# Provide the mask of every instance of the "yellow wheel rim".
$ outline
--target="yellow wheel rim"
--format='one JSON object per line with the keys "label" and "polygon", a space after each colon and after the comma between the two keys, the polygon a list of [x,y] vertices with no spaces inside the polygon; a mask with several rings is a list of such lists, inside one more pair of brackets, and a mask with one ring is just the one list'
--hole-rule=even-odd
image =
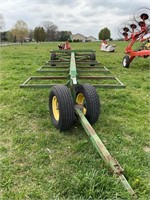
{"label": "yellow wheel rim", "polygon": [[83,113],[85,116],[86,112],[86,108],[84,107],[85,99],[84,95],[81,93],[79,93],[76,98],[76,102],[78,105],[82,105],[83,107]]}
{"label": "yellow wheel rim", "polygon": [[59,106],[58,101],[56,96],[53,96],[52,101],[52,109],[55,120],[58,121],[59,119],[60,114],[59,113]]}

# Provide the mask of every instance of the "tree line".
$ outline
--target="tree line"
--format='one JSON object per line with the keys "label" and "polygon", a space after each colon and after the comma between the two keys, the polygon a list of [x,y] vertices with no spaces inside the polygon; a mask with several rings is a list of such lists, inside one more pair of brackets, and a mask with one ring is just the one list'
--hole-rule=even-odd
{"label": "tree line", "polygon": [[[53,41],[62,41],[71,40],[71,35],[72,35],[71,31],[58,31],[58,27],[52,22],[48,21],[44,21],[38,26],[33,29],[35,30],[29,30],[27,24],[27,23],[22,20],[18,20],[12,28],[8,31],[1,31],[0,34],[1,38],[1,42],[18,42],[22,43],[28,41],[34,41],[39,42],[48,41],[46,42]],[[98,34],[98,38],[101,40],[107,39],[111,40],[111,35],[110,30],[106,27],[102,29],[101,29],[99,33]],[[2,27],[2,26],[0,27],[1,29]]]}
{"label": "tree line", "polygon": [[33,41],[33,40],[37,42],[50,41],[63,41],[70,40],[71,35],[71,31],[58,31],[58,27],[56,25],[49,21],[44,21],[38,26],[33,29],[35,30],[32,30],[28,29],[27,23],[21,20],[18,20],[14,26],[13,27],[13,28],[8,31],[5,31],[1,32],[1,41],[4,42],[18,42],[22,43],[28,41]]}

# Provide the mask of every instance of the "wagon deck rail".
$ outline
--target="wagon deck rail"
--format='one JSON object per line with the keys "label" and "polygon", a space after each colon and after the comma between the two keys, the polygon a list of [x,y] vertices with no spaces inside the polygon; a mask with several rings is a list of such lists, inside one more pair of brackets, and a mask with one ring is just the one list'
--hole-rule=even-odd
{"label": "wagon deck rail", "polygon": [[[111,75],[110,71],[106,67],[101,65],[99,62],[94,59],[92,61],[91,57],[95,55],[94,51],[90,50],[69,50],[62,52],[62,50],[58,50],[54,51],[51,51],[52,55],[56,55],[56,60],[51,60],[45,63],[45,65],[41,67],[37,70],[37,72],[47,74],[49,74],[49,76],[32,76],[27,79],[24,83],[19,86],[22,88],[24,87],[29,88],[50,88],[55,85],[58,84],[58,80],[66,80],[66,83],[62,83],[68,86],[68,82],[70,82],[70,76],[74,76],[74,72],[75,73],[75,77],[74,77],[79,84],[84,82],[82,81],[85,80],[89,80],[92,84],[94,87],[103,88],[113,89],[118,88],[125,88],[126,86],[116,77]],[[52,74],[54,74],[61,74],[57,76]],[[57,80],[56,84],[53,80]],[[86,55],[85,52],[89,52]],[[65,60],[63,56],[63,54],[65,56]],[[80,54],[78,53],[76,52],[80,52]],[[83,55],[81,54],[83,51]],[[66,61],[66,57],[68,57],[67,59]],[[40,81],[42,80],[43,82]]]}

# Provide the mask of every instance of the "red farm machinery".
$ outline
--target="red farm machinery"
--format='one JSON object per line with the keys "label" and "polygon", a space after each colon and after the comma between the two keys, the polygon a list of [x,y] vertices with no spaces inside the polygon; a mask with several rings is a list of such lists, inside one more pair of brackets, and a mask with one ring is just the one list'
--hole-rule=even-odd
{"label": "red farm machinery", "polygon": [[[135,57],[141,57],[146,58],[150,56],[150,8],[146,7],[141,7],[135,11],[131,20],[130,18],[128,21],[120,25],[119,30],[119,34],[123,35],[125,41],[129,41],[129,43],[125,50],[125,55],[122,61],[123,68],[124,67],[128,69],[132,61]],[[142,43],[138,49],[133,50],[133,45],[138,41]]]}

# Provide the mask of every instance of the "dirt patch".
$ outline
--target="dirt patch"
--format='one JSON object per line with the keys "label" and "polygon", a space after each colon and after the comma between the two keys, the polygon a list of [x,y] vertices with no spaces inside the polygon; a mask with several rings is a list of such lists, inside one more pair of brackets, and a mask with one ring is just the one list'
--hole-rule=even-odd
{"label": "dirt patch", "polygon": [[150,147],[146,146],[143,148],[145,152],[150,152]]}

